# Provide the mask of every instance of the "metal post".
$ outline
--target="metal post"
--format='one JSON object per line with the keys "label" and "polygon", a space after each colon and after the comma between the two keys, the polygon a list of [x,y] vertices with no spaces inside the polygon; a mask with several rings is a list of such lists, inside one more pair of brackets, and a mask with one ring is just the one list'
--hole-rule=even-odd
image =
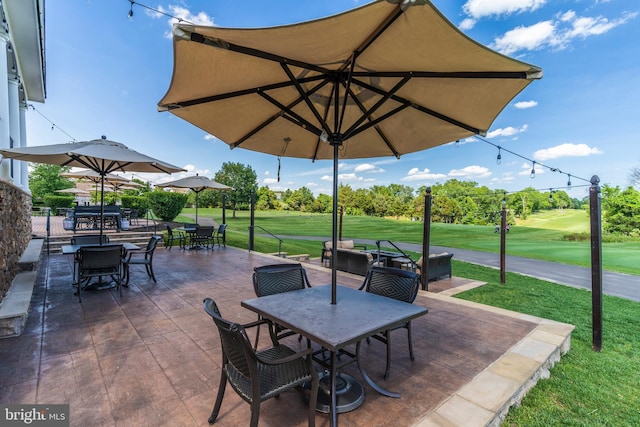
{"label": "metal post", "polygon": [[249,251],[253,251],[254,249],[254,233],[255,217],[254,213],[255,207],[255,194],[253,190],[251,191],[250,206],[250,225],[249,230],[250,228],[249,239]]}
{"label": "metal post", "polygon": [[506,282],[506,223],[507,225],[506,216],[506,200],[502,200],[501,221],[500,247],[500,282],[505,285]]}
{"label": "metal post", "polygon": [[599,352],[602,348],[603,311],[602,302],[602,247],[601,224],[601,213],[599,177],[595,175],[591,178],[591,186],[589,190],[590,214],[591,248],[591,264],[592,286],[592,350]]}
{"label": "metal post", "polygon": [[338,240],[342,241],[342,236],[343,222],[343,218],[344,210],[342,206],[340,206],[339,215],[340,213],[339,230],[339,235]]}
{"label": "metal post", "polygon": [[421,277],[422,290],[428,290],[428,260],[430,248],[430,233],[431,211],[432,200],[431,187],[427,187],[424,202],[424,213],[423,236],[422,254]]}
{"label": "metal post", "polygon": [[226,195],[224,191],[222,194],[222,223],[225,224],[226,224]]}

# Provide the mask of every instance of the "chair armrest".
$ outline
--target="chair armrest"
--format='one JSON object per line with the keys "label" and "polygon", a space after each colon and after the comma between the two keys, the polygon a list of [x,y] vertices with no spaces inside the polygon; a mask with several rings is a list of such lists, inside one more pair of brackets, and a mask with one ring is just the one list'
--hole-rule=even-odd
{"label": "chair armrest", "polygon": [[257,327],[263,324],[266,324],[270,326],[272,325],[272,322],[270,320],[262,318],[262,319],[245,324],[244,324],[241,326],[245,329],[256,327]]}

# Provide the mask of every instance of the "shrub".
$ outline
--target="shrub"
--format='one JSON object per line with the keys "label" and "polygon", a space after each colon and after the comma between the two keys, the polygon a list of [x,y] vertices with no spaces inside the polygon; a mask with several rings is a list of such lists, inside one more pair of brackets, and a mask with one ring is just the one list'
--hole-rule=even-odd
{"label": "shrub", "polygon": [[55,213],[57,208],[69,208],[73,207],[74,197],[53,195],[48,195],[43,198],[44,202],[44,206],[51,208],[52,213]]}
{"label": "shrub", "polygon": [[145,217],[149,206],[149,199],[145,196],[133,196],[121,195],[121,204],[123,208],[137,209],[140,218]]}
{"label": "shrub", "polygon": [[183,194],[159,191],[149,192],[148,195],[149,207],[157,217],[164,221],[172,221],[180,214],[186,203],[187,199],[187,195]]}

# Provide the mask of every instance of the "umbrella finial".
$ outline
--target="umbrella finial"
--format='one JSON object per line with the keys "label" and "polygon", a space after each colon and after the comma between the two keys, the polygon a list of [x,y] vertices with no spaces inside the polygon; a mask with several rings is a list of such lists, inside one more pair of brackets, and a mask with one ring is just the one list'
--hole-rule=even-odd
{"label": "umbrella finial", "polygon": [[107,139],[106,135],[102,135],[101,138],[102,140],[106,140]]}

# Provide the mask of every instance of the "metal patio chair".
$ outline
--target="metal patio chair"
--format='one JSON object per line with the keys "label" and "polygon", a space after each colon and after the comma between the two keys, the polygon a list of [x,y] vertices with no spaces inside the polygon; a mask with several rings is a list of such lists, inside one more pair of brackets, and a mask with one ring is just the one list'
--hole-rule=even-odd
{"label": "metal patio chair", "polygon": [[[304,268],[301,264],[283,263],[256,267],[254,268],[253,279],[254,290],[257,297],[261,297],[286,292],[302,289],[306,287],[311,287]],[[280,325],[274,324],[271,331],[278,340],[294,334],[294,332]],[[256,331],[255,343],[254,348],[257,348],[259,339],[260,327]]]}
{"label": "metal patio chair", "polygon": [[[359,289],[368,292],[409,303],[413,303],[417,295],[420,284],[420,276],[413,272],[391,267],[380,267],[374,266],[368,272],[362,285]],[[409,352],[411,361],[415,360],[412,346],[411,327],[411,322],[409,321],[392,329],[386,330],[370,337],[386,344],[386,365],[384,378],[388,379],[390,371],[391,347],[390,332],[396,329],[403,328],[407,329]],[[371,342],[368,338],[366,342]]]}
{"label": "metal patio chair", "polygon": [[109,276],[116,284],[117,290],[122,298],[122,292],[121,288],[122,282],[122,261],[124,253],[123,245],[103,245],[101,246],[91,246],[81,247],[76,254],[75,261],[78,265],[77,290],[77,294],[80,302],[82,302],[81,297],[82,292],[88,285],[92,278],[98,278],[100,281],[102,277]]}
{"label": "metal patio chair", "polygon": [[153,270],[153,256],[158,243],[163,238],[159,236],[151,236],[144,251],[129,251],[123,261],[124,269],[124,286],[128,286],[130,278],[130,265],[144,265],[148,275],[149,275],[156,284],[157,282]]}
{"label": "metal patio chair", "polygon": [[[210,298],[205,298],[204,309],[212,318],[220,335],[222,351],[221,379],[215,403],[208,423],[214,424],[219,414],[225,391],[227,380],[241,398],[251,405],[251,427],[257,427],[261,402],[277,396],[288,390],[297,389],[308,394],[308,426],[315,427],[315,415],[319,382],[318,375],[313,365],[311,347],[297,353],[287,346],[275,343],[270,348],[256,352],[252,347],[245,329],[268,322],[264,320],[242,325],[226,320],[222,317],[216,303]],[[311,383],[311,390],[304,390],[303,385]],[[289,408],[282,408],[285,412]]]}

